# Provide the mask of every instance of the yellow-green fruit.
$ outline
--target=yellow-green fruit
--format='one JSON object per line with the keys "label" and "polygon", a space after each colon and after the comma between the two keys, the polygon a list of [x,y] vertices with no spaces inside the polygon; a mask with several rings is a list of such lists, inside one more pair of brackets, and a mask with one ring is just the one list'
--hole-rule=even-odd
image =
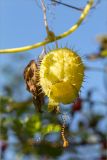
{"label": "yellow-green fruit", "polygon": [[70,103],[77,98],[78,94],[82,84],[84,75],[84,66],[79,55],[73,51],[67,48],[57,48],[59,49],[52,50],[47,54],[44,57],[44,58],[41,63],[40,68],[40,84],[44,92],[49,98],[49,100],[54,101],[52,102],[61,103],[59,102],[66,104]]}

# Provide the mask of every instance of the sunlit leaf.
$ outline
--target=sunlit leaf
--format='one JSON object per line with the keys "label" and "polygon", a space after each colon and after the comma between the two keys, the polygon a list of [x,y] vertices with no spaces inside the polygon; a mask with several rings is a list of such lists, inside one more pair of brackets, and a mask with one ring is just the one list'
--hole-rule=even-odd
{"label": "sunlit leaf", "polygon": [[101,52],[100,55],[103,57],[107,57],[107,50],[105,50]]}
{"label": "sunlit leaf", "polygon": [[59,132],[61,129],[60,125],[51,124],[47,124],[49,125],[43,126],[42,131],[43,134],[48,134],[54,132]]}

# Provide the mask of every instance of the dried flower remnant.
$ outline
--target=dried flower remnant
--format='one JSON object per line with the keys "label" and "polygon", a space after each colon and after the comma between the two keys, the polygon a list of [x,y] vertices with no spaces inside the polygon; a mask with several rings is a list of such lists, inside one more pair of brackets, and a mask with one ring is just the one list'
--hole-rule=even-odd
{"label": "dried flower remnant", "polygon": [[39,68],[37,63],[33,60],[31,60],[29,64],[27,66],[24,71],[24,78],[26,83],[27,89],[31,94],[32,92],[33,98],[33,102],[34,104],[37,108],[39,112],[42,112],[41,107],[43,103],[44,95],[41,91],[41,86],[39,84],[39,71],[38,67]]}

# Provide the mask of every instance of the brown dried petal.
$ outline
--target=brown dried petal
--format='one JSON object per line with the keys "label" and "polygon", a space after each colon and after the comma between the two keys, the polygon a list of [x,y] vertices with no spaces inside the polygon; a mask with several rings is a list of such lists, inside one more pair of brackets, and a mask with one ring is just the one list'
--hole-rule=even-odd
{"label": "brown dried petal", "polygon": [[39,80],[39,71],[38,66],[34,60],[32,60],[27,66],[24,71],[24,77],[26,84],[27,90],[32,93],[33,97],[33,102],[34,104],[37,108],[39,112],[43,112],[41,110],[42,103],[43,105],[44,98],[44,94],[45,93],[41,92],[41,86],[38,86]]}
{"label": "brown dried petal", "polygon": [[36,62],[33,60],[31,61],[30,62],[27,66],[24,71],[24,77],[26,84],[27,90],[32,93],[32,94],[36,96],[37,94],[37,84],[39,80],[38,70]]}

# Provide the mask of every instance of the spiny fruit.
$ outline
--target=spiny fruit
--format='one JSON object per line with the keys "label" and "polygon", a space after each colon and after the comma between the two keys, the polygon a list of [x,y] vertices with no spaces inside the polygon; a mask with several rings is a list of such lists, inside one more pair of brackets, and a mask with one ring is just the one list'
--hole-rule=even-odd
{"label": "spiny fruit", "polygon": [[72,102],[77,98],[83,81],[84,75],[84,66],[80,57],[78,54],[70,49],[66,48],[60,48],[49,51],[46,55],[45,55],[41,63],[40,68],[40,84],[44,92],[49,98],[49,103],[55,104],[60,103],[68,104]]}

